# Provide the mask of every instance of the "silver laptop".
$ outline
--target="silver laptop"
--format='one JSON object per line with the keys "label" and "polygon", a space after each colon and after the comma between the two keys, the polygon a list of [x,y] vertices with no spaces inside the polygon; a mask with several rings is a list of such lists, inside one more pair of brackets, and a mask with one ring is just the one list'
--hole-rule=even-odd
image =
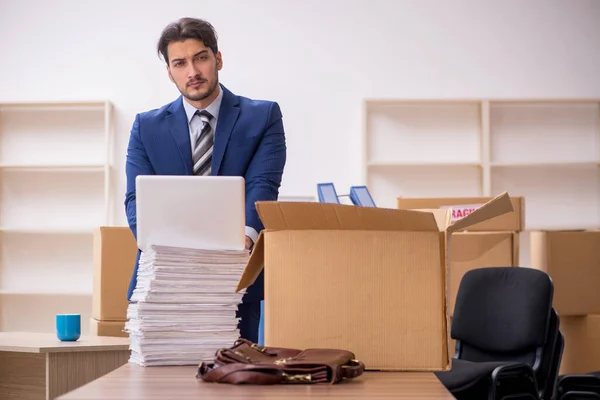
{"label": "silver laptop", "polygon": [[243,177],[219,176],[205,176],[140,175],[136,179],[137,235],[138,247],[143,250],[150,245],[172,246],[199,249],[232,250],[243,250],[245,246],[245,182]]}

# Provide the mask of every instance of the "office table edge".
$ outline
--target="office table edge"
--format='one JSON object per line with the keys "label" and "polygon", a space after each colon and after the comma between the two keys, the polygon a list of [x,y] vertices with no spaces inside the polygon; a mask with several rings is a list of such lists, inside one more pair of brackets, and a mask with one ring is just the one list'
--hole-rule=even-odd
{"label": "office table edge", "polygon": [[[124,391],[122,382],[124,379],[141,380],[152,379],[151,375],[144,377],[145,373],[150,371],[154,374],[162,369],[170,371],[165,375],[173,374],[173,370],[190,372],[184,376],[178,374],[177,377],[184,377],[194,384],[217,385],[225,390],[226,387],[238,387],[242,385],[211,384],[199,382],[194,376],[194,372],[197,367],[191,366],[170,366],[142,367],[128,362],[128,363],[78,388],[55,399],[56,400],[86,400],[102,398],[108,391],[116,397],[105,397],[110,400],[118,398],[122,400],[142,397],[131,397],[135,390],[130,387]],[[395,378],[400,375],[414,377],[416,381],[408,381],[404,383],[415,386],[414,393],[418,393],[421,399],[439,400],[454,399],[453,395],[448,391],[432,372],[366,371],[363,376],[357,378],[355,382],[342,383],[335,385],[335,389],[348,385],[360,384],[370,380],[375,375],[379,381],[383,376],[395,376]],[[187,391],[182,395],[181,391],[186,389],[181,389],[176,393],[177,381],[164,385],[176,391],[171,390],[171,394],[182,399],[187,399]],[[386,392],[390,391],[390,384],[394,385],[398,379],[383,380],[382,390]],[[189,398],[198,398],[198,395],[205,394],[201,390],[191,389],[189,393]],[[282,384],[277,388],[266,386],[254,386],[255,390],[281,390]],[[294,385],[297,389],[303,386],[301,393],[309,399],[313,396],[305,394],[306,386],[313,387],[317,385]],[[328,395],[335,395],[335,393],[316,392],[313,397],[318,398]],[[249,393],[247,398],[257,398],[255,393]],[[301,392],[289,391],[289,397]],[[222,392],[216,397],[227,398]],[[240,393],[233,393],[229,394],[239,398]],[[378,393],[376,398],[388,398]],[[397,398],[396,394],[390,394],[389,398]],[[423,390],[427,392],[431,391],[430,395],[424,395]],[[147,389],[149,393],[155,389]],[[155,381],[154,385],[161,385]],[[323,387],[328,385],[318,385]],[[210,394],[206,394],[208,399]]]}

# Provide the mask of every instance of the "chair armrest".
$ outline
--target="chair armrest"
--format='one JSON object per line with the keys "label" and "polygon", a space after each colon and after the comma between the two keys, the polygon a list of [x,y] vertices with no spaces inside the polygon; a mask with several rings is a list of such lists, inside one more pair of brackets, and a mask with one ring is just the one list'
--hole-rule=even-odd
{"label": "chair armrest", "polygon": [[600,395],[596,393],[591,392],[579,391],[570,391],[559,397],[559,400],[600,400]]}
{"label": "chair armrest", "polygon": [[559,388],[563,388],[566,390],[591,390],[595,391],[600,392],[600,379],[596,376],[589,374],[571,374],[569,375],[564,375],[558,378],[557,387]]}
{"label": "chair armrest", "polygon": [[570,374],[559,377],[557,384],[557,391],[559,395],[566,393],[570,391],[580,391],[589,392],[600,393],[600,378],[596,376],[589,374]]}
{"label": "chair armrest", "polygon": [[488,395],[488,400],[493,400],[507,398],[518,395],[522,398],[528,395],[531,399],[539,400],[539,393],[534,371],[530,365],[522,363],[515,363],[497,367],[491,374],[491,383]]}

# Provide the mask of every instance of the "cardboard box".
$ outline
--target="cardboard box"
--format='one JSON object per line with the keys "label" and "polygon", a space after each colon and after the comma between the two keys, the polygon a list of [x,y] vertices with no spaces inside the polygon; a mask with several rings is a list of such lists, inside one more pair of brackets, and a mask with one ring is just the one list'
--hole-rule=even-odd
{"label": "cardboard box", "polygon": [[590,315],[588,316],[576,316],[560,317],[560,329],[564,336],[565,340],[565,346],[560,370],[559,374],[574,374],[587,373],[600,370],[600,315]]}
{"label": "cardboard box", "polygon": [[127,292],[134,268],[137,255],[137,244],[134,236],[128,227],[115,227],[101,226],[94,231],[93,246],[93,282],[92,317],[98,320],[125,320],[128,305]]}
{"label": "cardboard box", "polygon": [[124,330],[126,321],[100,321],[94,318],[90,318],[90,335],[95,336],[127,337],[129,337],[128,333],[123,331]]}
{"label": "cardboard box", "polygon": [[[449,346],[450,353],[452,357],[453,357],[456,351],[456,339],[454,339],[450,337]],[[449,320],[449,330],[451,333],[452,321],[452,315]]]}
{"label": "cardboard box", "polygon": [[438,371],[450,368],[447,297],[447,249],[452,232],[514,210],[509,195],[503,194],[468,216],[452,224],[450,210],[418,211],[362,207],[325,203],[257,202],[257,210],[265,228],[260,234],[248,264],[238,285],[238,291],[251,285],[264,268],[265,278],[265,298],[264,337],[266,345],[299,348],[323,347],[346,349],[353,352],[371,370]]}
{"label": "cardboard box", "polygon": [[600,314],[600,291],[598,287],[600,280],[600,231],[533,231],[530,236],[531,266],[549,274],[554,284],[554,306],[560,316],[569,316],[593,314]]}
{"label": "cardboard box", "polygon": [[491,267],[518,266],[519,260],[519,233],[515,232],[457,232],[453,234],[451,258],[449,273],[450,273],[449,310],[451,316],[453,312],[460,282],[467,271],[477,268]]}
{"label": "cardboard box", "polygon": [[[455,221],[469,214],[486,203],[493,199],[493,197],[473,197],[451,198],[406,198],[402,197],[397,199],[397,208],[402,209],[431,209],[452,208],[453,218],[452,220]],[[485,221],[468,227],[468,231],[508,231],[519,232],[525,230],[525,202],[523,197],[511,197],[512,206],[514,211]]]}

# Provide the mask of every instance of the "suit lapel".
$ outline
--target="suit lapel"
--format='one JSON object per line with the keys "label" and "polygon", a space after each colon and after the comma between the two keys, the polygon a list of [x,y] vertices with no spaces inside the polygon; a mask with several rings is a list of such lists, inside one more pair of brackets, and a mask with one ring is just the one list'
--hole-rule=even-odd
{"label": "suit lapel", "polygon": [[240,112],[239,107],[239,103],[237,97],[222,85],[223,96],[219,113],[219,117],[215,134],[211,168],[212,170],[212,175],[217,175],[219,171],[227,144]]}
{"label": "suit lapel", "polygon": [[169,106],[168,110],[171,114],[167,116],[168,123],[170,128],[170,132],[176,144],[185,167],[186,174],[192,174],[192,164],[191,145],[187,117],[182,103],[183,99],[181,97]]}

